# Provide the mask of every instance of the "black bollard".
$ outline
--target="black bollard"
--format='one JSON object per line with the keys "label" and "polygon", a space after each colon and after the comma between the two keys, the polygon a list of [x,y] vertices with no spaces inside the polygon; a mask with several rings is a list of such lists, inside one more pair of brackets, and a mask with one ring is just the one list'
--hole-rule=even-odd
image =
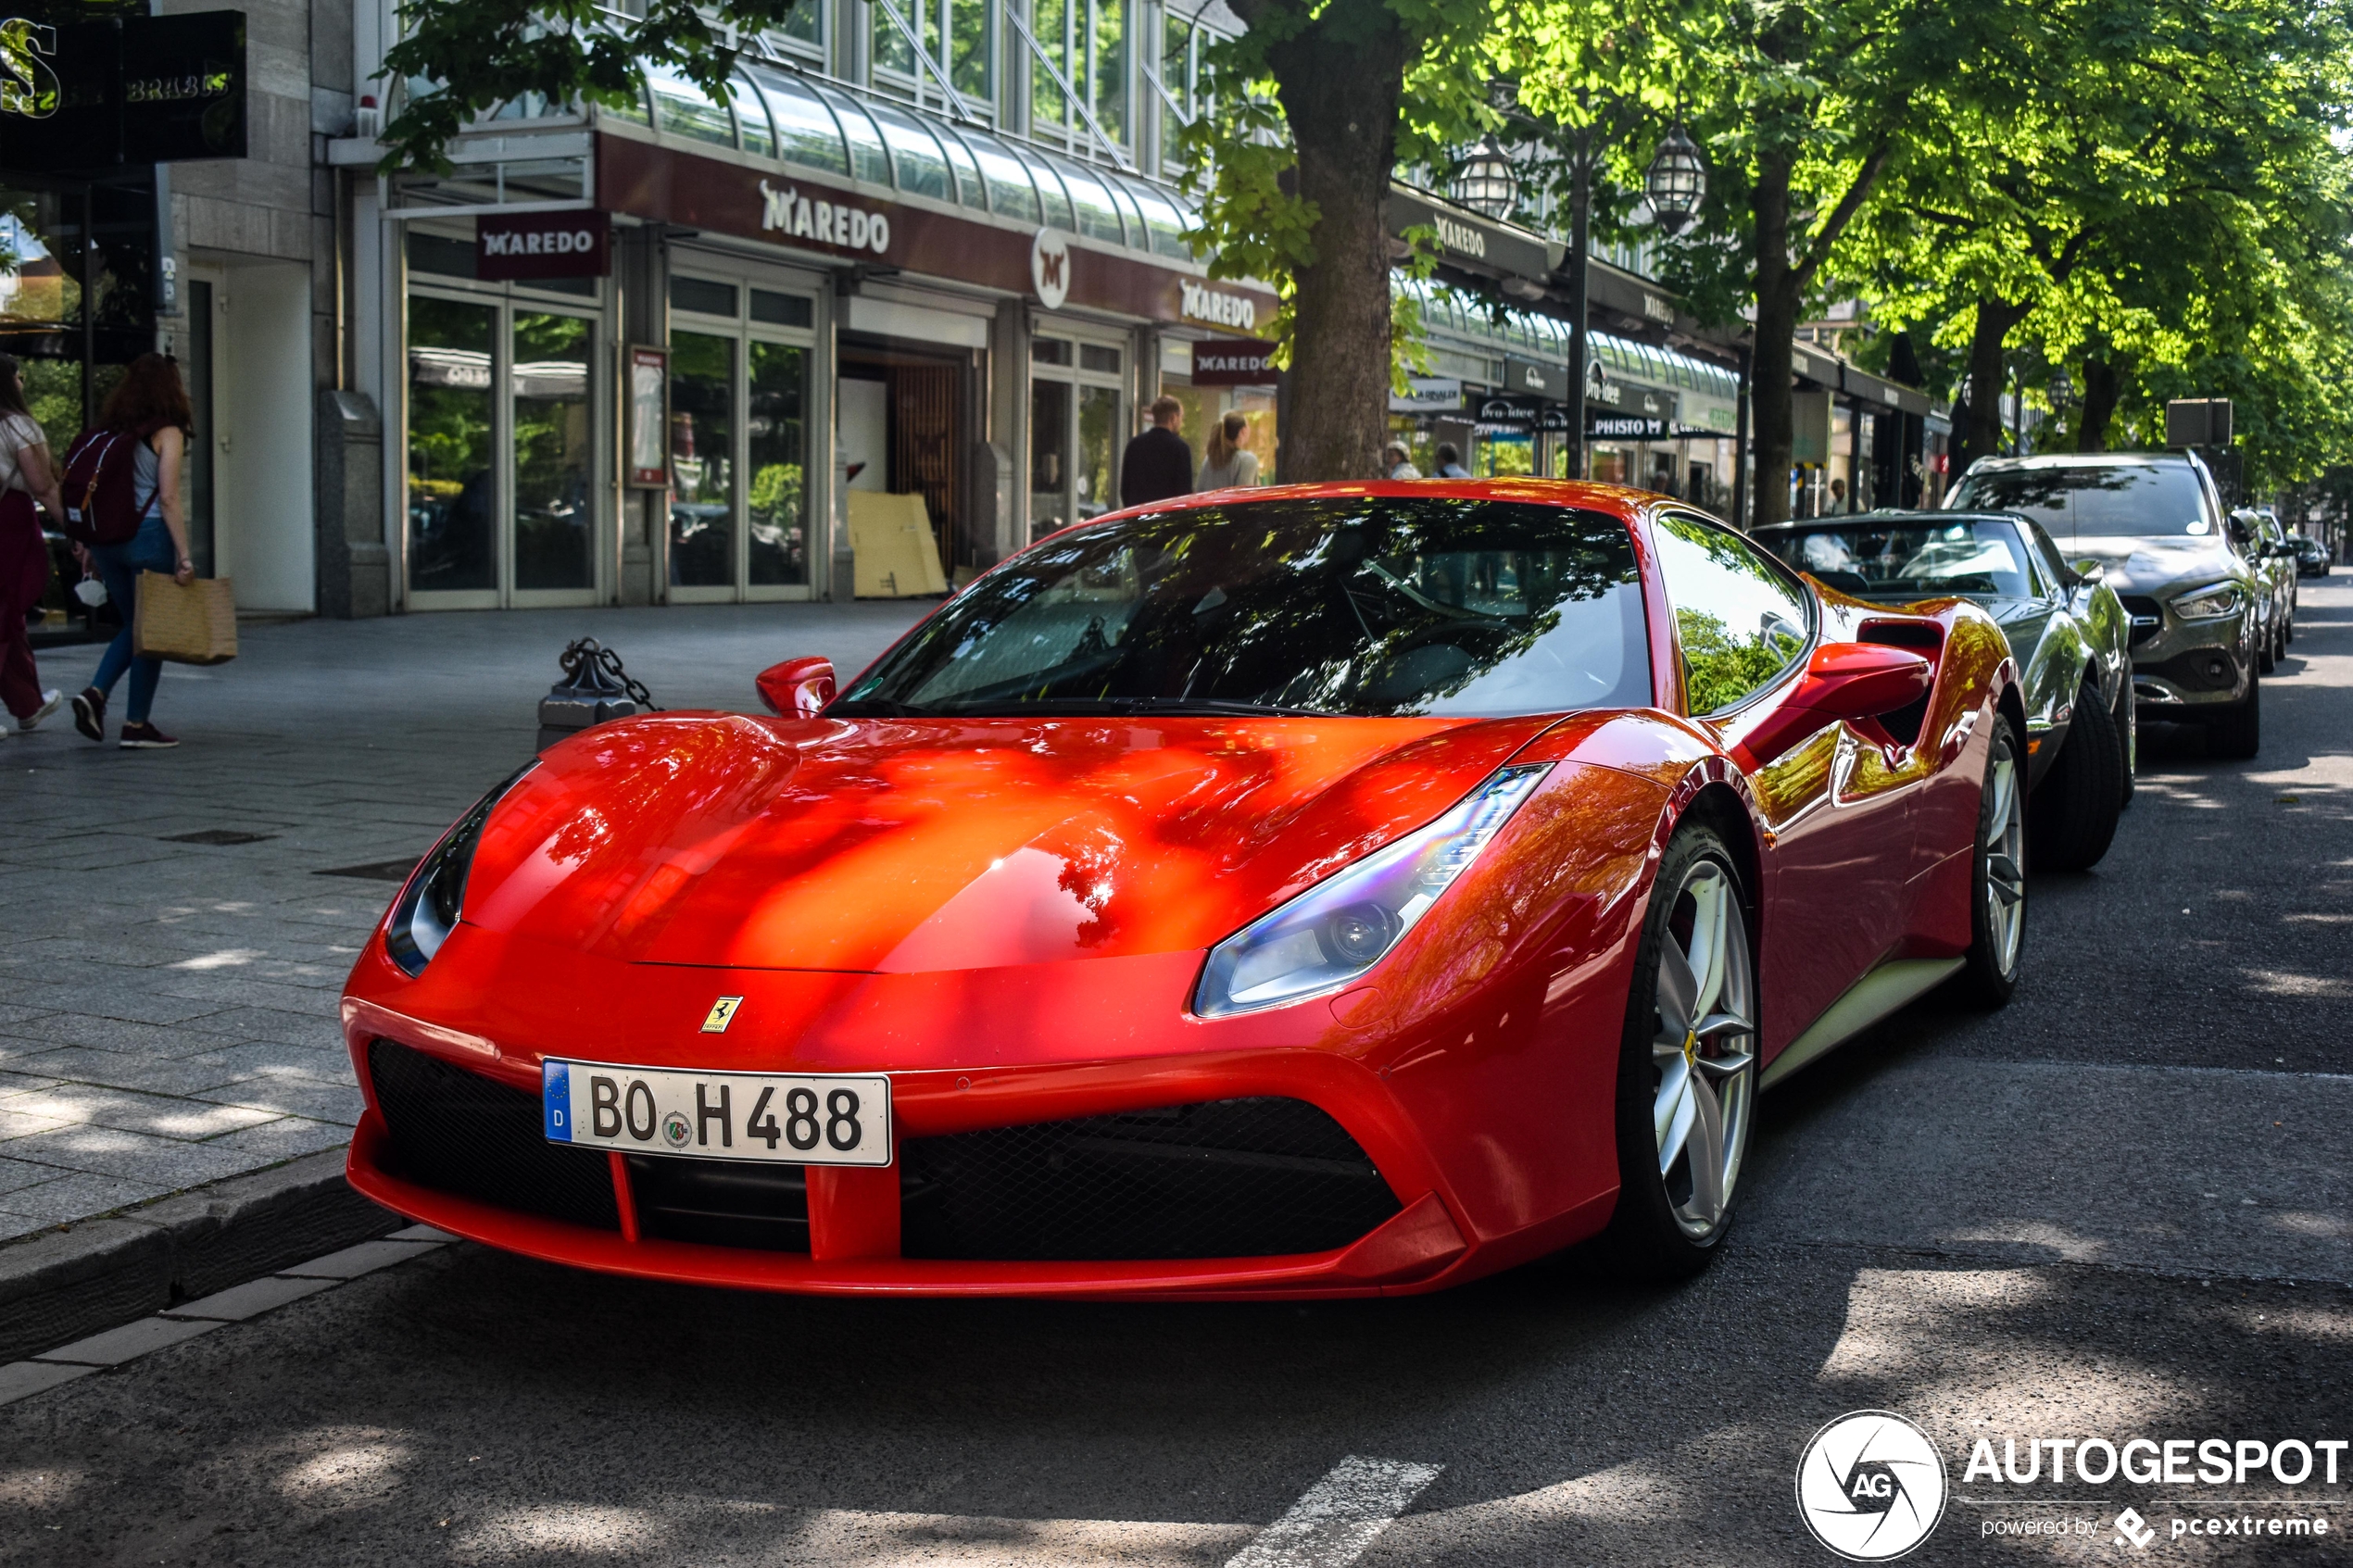
{"label": "black bollard", "polygon": [[564,676],[539,703],[537,749],[542,752],[566,737],[597,724],[645,711],[659,711],[643,684],[628,677],[618,656],[593,638],[582,638],[569,645],[559,659]]}

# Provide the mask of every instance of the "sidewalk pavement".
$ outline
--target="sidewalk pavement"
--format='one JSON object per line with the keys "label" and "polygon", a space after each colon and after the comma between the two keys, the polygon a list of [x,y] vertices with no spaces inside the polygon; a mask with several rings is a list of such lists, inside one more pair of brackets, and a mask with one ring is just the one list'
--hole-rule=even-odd
{"label": "sidewalk pavement", "polygon": [[[245,628],[240,659],[210,670],[167,665],[153,718],[183,744],[170,752],[121,751],[111,740],[128,688],[119,686],[104,747],[79,736],[64,710],[32,734],[0,740],[0,1243],[345,1144],[362,1106],[336,1022],[339,987],[405,867],[480,794],[533,752],[537,700],[559,676],[556,657],[570,639],[591,634],[616,650],[661,707],[759,710],[750,678],[777,659],[823,653],[850,676],[931,605],[918,602],[424,614],[356,622],[313,621]],[[88,683],[99,648],[54,649],[40,656],[43,684],[73,693]]]}

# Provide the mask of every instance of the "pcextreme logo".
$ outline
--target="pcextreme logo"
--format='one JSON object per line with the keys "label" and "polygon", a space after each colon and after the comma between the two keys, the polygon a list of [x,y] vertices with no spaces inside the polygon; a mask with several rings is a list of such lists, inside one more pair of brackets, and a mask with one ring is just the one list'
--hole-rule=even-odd
{"label": "pcextreme logo", "polygon": [[1937,1527],[1947,1499],[1947,1476],[1941,1455],[1924,1431],[1903,1417],[1884,1411],[1860,1411],[1837,1418],[1817,1432],[1801,1455],[1796,1476],[1796,1499],[1801,1517],[1820,1544],[1843,1558],[1858,1562],[1888,1562],[1910,1552]]}

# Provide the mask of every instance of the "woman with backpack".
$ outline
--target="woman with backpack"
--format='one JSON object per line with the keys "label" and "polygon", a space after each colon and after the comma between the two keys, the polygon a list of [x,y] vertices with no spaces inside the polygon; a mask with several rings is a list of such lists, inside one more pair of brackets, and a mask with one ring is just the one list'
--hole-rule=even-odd
{"label": "woman with backpack", "polygon": [[[93,741],[104,742],[107,698],[127,670],[132,679],[119,745],[127,749],[159,749],[179,744],[149,721],[163,661],[133,656],[138,577],[144,571],[165,572],[183,585],[195,579],[182,495],[182,464],[193,426],[189,399],[173,359],[150,352],[133,359],[102,409],[100,427],[127,449],[135,533],[122,542],[92,544],[86,552],[121,619],[121,629],[107,648],[90,685],[73,698],[76,729]],[[68,463],[71,471],[90,436],[82,437]],[[94,495],[106,483],[100,478],[90,484]]]}
{"label": "woman with backpack", "polygon": [[47,546],[34,508],[36,500],[61,527],[64,514],[44,433],[26,405],[19,363],[11,355],[0,354],[0,699],[16,721],[15,730],[28,733],[58,709],[63,699],[60,692],[42,689],[27,633],[27,618],[45,592],[51,574]]}

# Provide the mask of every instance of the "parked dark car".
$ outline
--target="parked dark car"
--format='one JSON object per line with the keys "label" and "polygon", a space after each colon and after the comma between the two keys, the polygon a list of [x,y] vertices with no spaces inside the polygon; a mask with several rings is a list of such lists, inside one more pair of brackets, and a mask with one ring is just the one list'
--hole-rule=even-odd
{"label": "parked dark car", "polygon": [[2129,615],[2134,702],[2139,719],[2203,725],[2212,756],[2252,759],[2260,747],[2259,659],[2268,633],[2262,587],[2248,561],[2232,546],[2221,496],[2204,463],[2191,451],[1980,458],[1966,472],[1946,503],[1955,511],[2018,511],[2044,526],[2076,571],[2087,575],[2095,563]]}
{"label": "parked dark car", "polygon": [[2289,541],[2295,550],[2298,577],[2328,577],[2332,571],[2332,560],[2328,548],[2320,541],[2301,536],[2292,536]]}
{"label": "parked dark car", "polygon": [[1884,511],[1812,519],[1757,530],[1755,539],[1785,562],[1831,588],[1857,598],[1896,604],[1953,596],[1968,597],[1993,614],[2008,638],[2027,708],[2031,850],[2037,868],[2086,869],[2106,855],[2130,791],[2137,734],[2131,686],[2128,618],[2116,593],[2097,578],[2070,569],[2047,533],[2031,520],[2012,514]]}

